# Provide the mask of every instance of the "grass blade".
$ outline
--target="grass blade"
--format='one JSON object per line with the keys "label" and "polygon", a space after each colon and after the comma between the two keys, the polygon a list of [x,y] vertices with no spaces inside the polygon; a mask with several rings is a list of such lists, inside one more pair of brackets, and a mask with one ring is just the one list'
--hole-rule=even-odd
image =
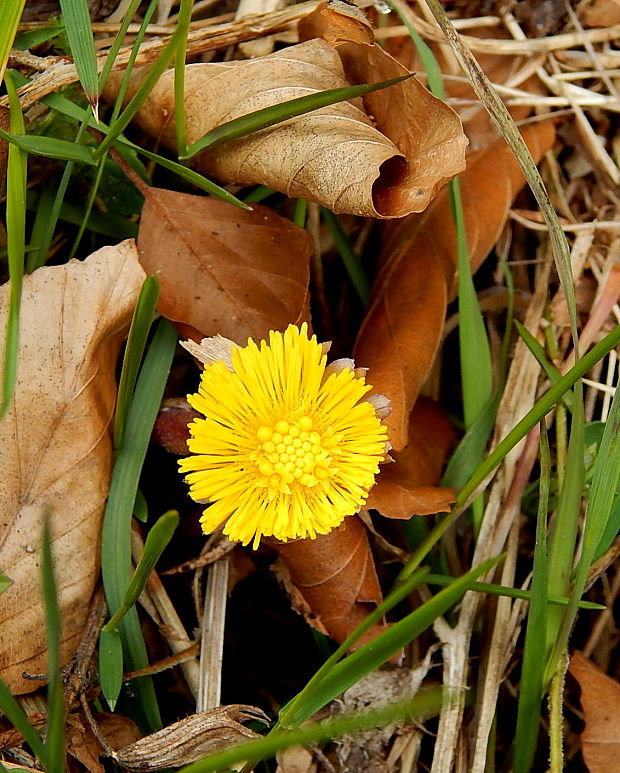
{"label": "grass blade", "polygon": [[268,735],[267,737],[238,744],[182,768],[180,773],[214,773],[231,769],[234,764],[250,759],[262,760],[271,757],[277,752],[291,746],[319,744],[337,737],[384,726],[398,718],[420,719],[438,714],[443,700],[439,690],[432,690],[425,694],[369,712],[353,714],[334,719],[308,724],[303,727]]}
{"label": "grass blade", "polygon": [[175,120],[177,144],[177,151],[179,155],[184,154],[187,148],[185,122],[185,75],[187,40],[191,18],[193,0],[181,0],[176,24],[179,37],[179,44],[177,48],[175,57],[174,88]]}
{"label": "grass blade", "polygon": [[432,548],[463,512],[470,498],[477,489],[502,461],[512,448],[543,418],[574,384],[613,348],[620,343],[620,325],[618,325],[581,358],[560,380],[541,396],[529,411],[497,445],[484,461],[480,464],[458,494],[452,511],[446,516],[430,531],[410,558],[401,575],[406,576],[417,568]]}
{"label": "grass blade", "polygon": [[33,753],[41,763],[44,763],[46,758],[45,749],[41,737],[37,731],[29,722],[25,713],[4,682],[0,679],[0,709],[9,721],[22,735]]}
{"label": "grass blade", "polygon": [[43,524],[41,551],[41,578],[43,603],[45,611],[48,663],[47,711],[45,751],[46,749],[46,773],[65,773],[65,740],[64,736],[65,714],[63,687],[60,669],[61,622],[51,545],[49,518],[45,513]]}
{"label": "grass blade", "polygon": [[548,591],[547,522],[550,482],[550,451],[545,423],[541,421],[540,450],[540,494],[538,510],[530,603],[525,638],[518,706],[513,765],[514,773],[528,773],[531,769],[536,750],[540,721],[540,709],[544,691],[544,655],[542,651],[547,634],[546,617],[547,613]]}
{"label": "grass blade", "polygon": [[156,277],[150,276],[144,281],[132,320],[125,350],[118,390],[114,426],[114,445],[117,449],[122,445],[128,413],[133,397],[136,380],[159,295],[159,284]]}
{"label": "grass blade", "polygon": [[95,149],[56,138],[36,135],[25,135],[23,128],[21,133],[17,131],[7,132],[0,130],[0,137],[12,145],[30,153],[58,160],[74,161],[90,165],[96,165]]}
{"label": "grass blade", "polygon": [[98,97],[99,89],[96,54],[87,0],[60,0],[60,4],[67,36],[76,67],[79,79],[88,101],[92,108],[96,120],[98,120]]}
{"label": "grass blade", "polygon": [[304,698],[282,712],[280,722],[283,726],[295,726],[300,724],[364,676],[374,670],[385,662],[400,649],[414,639],[430,626],[435,619],[446,612],[470,587],[472,582],[497,564],[504,556],[499,556],[483,563],[466,573],[421,606],[403,618],[386,631],[330,668],[321,681],[310,691],[306,690],[302,691]]}
{"label": "grass blade", "polygon": [[12,47],[21,15],[25,4],[25,0],[4,0],[2,10],[2,22],[0,25],[0,82],[4,77],[5,71],[10,51]]}
{"label": "grass blade", "polygon": [[196,142],[189,146],[186,153],[178,156],[182,160],[189,159],[198,153],[217,144],[230,141],[309,112],[343,101],[349,100],[391,86],[409,79],[412,75],[408,75],[376,83],[325,90],[306,96],[297,98],[264,108],[224,123],[206,134]]}
{"label": "grass blade", "polygon": [[100,678],[102,691],[109,705],[114,708],[122,685],[123,665],[122,642],[118,628],[123,618],[135,604],[143,590],[153,569],[161,554],[170,541],[179,523],[179,514],[175,511],[169,511],[159,518],[148,534],[143,553],[133,574],[122,602],[108,623],[100,631]]}
{"label": "grass blade", "polygon": [[362,266],[361,262],[339,220],[335,214],[325,208],[321,208],[321,212],[325,221],[329,228],[348,275],[364,307],[367,307],[370,299],[371,287],[368,277]]}
{"label": "grass blade", "polygon": [[[2,403],[0,407],[0,419],[4,416],[12,400],[15,388],[19,342],[19,322],[25,254],[25,226],[27,175],[27,154],[20,148],[10,144],[8,155],[6,221],[9,278],[11,283],[5,338],[4,363],[2,382]],[[5,72],[5,81],[9,97],[10,109],[10,126],[12,131],[24,132],[24,121],[19,102],[10,72]]]}
{"label": "grass blade", "polygon": [[162,553],[170,541],[179,523],[179,513],[171,509],[163,514],[151,528],[146,539],[143,552],[128,587],[123,601],[111,619],[104,627],[108,631],[116,630],[124,616],[136,602],[144,589],[146,583]]}
{"label": "grass blade", "polygon": [[[177,339],[176,330],[163,318],[158,324],[140,372],[127,418],[123,445],[117,449],[102,532],[102,569],[105,592],[110,613],[114,614],[122,603],[132,575],[130,536],[132,513],[140,476],[152,428],[162,397]],[[149,663],[136,609],[132,608],[121,623],[120,629],[126,666],[133,671],[142,668]],[[140,678],[133,683],[147,724],[153,730],[162,726],[150,678]]]}

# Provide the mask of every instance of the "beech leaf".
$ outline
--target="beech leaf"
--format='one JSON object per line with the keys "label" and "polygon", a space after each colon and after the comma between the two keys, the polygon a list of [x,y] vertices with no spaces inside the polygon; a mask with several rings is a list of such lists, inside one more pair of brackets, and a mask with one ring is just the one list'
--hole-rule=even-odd
{"label": "beech leaf", "polygon": [[[82,262],[73,260],[63,266],[43,267],[24,278],[20,323],[20,345],[14,401],[0,424],[3,482],[0,492],[0,565],[14,582],[0,598],[0,676],[15,694],[29,692],[41,685],[23,678],[22,672],[45,673],[47,669],[45,618],[37,581],[41,550],[41,526],[45,514],[49,515],[62,621],[62,658],[64,663],[78,645],[89,610],[89,603],[99,572],[99,532],[108,488],[112,457],[111,423],[116,395],[115,369],[118,354],[145,276],[132,240],[113,247],[105,247]],[[10,285],[0,287],[0,330],[5,328]]]}
{"label": "beech leaf", "polygon": [[291,323],[299,324],[308,318],[309,263],[314,244],[306,231],[266,207],[255,204],[250,212],[210,197],[197,196],[152,188],[146,190],[138,240],[140,260],[147,273],[156,275],[160,284],[159,311],[171,320],[199,331],[200,337],[220,334],[243,345],[250,336],[258,339],[267,338],[269,330],[283,330]]}
{"label": "beech leaf", "polygon": [[[379,261],[381,267],[373,288],[371,303],[359,332],[354,351],[355,360],[369,367],[368,381],[378,392],[390,398],[392,413],[386,420],[392,445],[397,452],[407,445],[409,415],[432,364],[440,342],[447,303],[453,294],[457,253],[456,234],[451,216],[448,190],[443,190],[423,214],[408,216],[391,227],[382,249]],[[519,165],[504,141],[500,140],[473,154],[460,181],[472,272],[476,270],[494,246],[507,220],[511,204],[524,182]],[[525,128],[522,135],[536,161],[551,147],[555,136],[552,122],[548,121]]]}
{"label": "beech leaf", "polygon": [[380,473],[365,506],[376,509],[385,517],[408,519],[414,514],[423,515],[449,511],[454,499],[454,489],[435,486],[441,476],[445,459],[455,439],[455,431],[442,409],[428,397],[419,397],[411,413],[408,443],[405,449],[394,455],[395,463],[382,465]]}
{"label": "beech leaf", "polygon": [[[290,580],[305,604],[301,603],[293,597],[293,602],[311,625],[328,634],[338,642],[342,642],[382,600],[382,596],[369,544],[367,530],[356,515],[345,518],[341,525],[329,533],[312,540],[296,540],[285,543],[272,541],[271,546],[277,549],[290,576]],[[384,624],[374,626],[357,642],[356,647],[371,639],[385,628]]]}
{"label": "beech leaf", "polygon": [[[456,112],[430,94],[414,77],[385,91],[395,91],[389,101],[365,98],[334,104],[207,150],[196,158],[200,171],[228,183],[244,184],[261,183],[294,197],[310,199],[335,212],[377,217],[397,217],[424,209],[438,188],[464,168],[464,150],[467,142]],[[408,71],[376,45],[350,43],[346,52],[334,47],[317,38],[250,61],[196,64],[185,67],[185,105],[187,140],[190,145],[219,125],[258,110],[319,91],[381,81],[408,75]],[[175,146],[173,70],[164,74],[135,118],[144,129],[171,147]],[[383,116],[374,106],[387,111]]]}
{"label": "beech leaf", "polygon": [[569,670],[581,687],[581,702],[584,713],[585,728],[581,736],[583,757],[589,773],[608,773],[617,768],[620,751],[620,737],[618,733],[618,718],[620,714],[620,684],[605,674],[580,653],[576,651],[571,658]]}

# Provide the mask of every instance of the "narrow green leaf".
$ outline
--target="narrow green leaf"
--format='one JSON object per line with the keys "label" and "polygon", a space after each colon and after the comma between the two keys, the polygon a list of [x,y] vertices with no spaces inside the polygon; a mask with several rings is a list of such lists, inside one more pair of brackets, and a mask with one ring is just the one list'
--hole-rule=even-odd
{"label": "narrow green leaf", "polygon": [[341,736],[385,726],[398,718],[419,719],[437,715],[441,708],[444,698],[439,690],[432,690],[406,701],[399,702],[373,711],[346,715],[341,717],[308,724],[290,731],[281,731],[271,734],[266,737],[235,745],[182,768],[180,773],[215,773],[228,770],[234,765],[249,759],[254,760],[262,760],[273,756],[276,752],[293,746],[304,745],[312,746]]}
{"label": "narrow green leaf", "polygon": [[427,629],[437,617],[445,613],[471,586],[471,582],[494,567],[504,556],[499,556],[481,564],[454,581],[452,585],[442,590],[431,599],[393,625],[387,630],[333,666],[305,699],[304,703],[293,705],[279,720],[283,726],[295,726],[300,724],[364,676],[379,667],[403,647]]}
{"label": "narrow green leaf", "polygon": [[46,756],[43,742],[38,732],[29,722],[25,713],[4,682],[0,679],[0,710],[6,717],[13,727],[14,727],[22,734],[33,753],[41,763],[45,763]]}
{"label": "narrow green leaf", "polygon": [[107,630],[117,630],[121,620],[138,599],[163,551],[169,543],[179,523],[179,513],[171,509],[163,514],[157,521],[148,533],[143,553],[133,574],[122,602],[109,622],[103,627]]}
{"label": "narrow green leaf", "polygon": [[306,199],[297,199],[295,202],[294,214],[293,215],[293,220],[295,224],[303,228],[305,227],[306,223],[307,213],[308,207],[308,203]]}
{"label": "narrow green leaf", "polygon": [[[19,322],[25,255],[25,203],[27,183],[27,154],[22,150],[11,144],[8,151],[6,222],[9,278],[11,282],[7,323],[5,334],[4,364],[2,380],[2,402],[0,406],[0,419],[5,415],[13,398],[16,380],[19,342]],[[9,98],[10,110],[10,126],[12,131],[24,132],[24,121],[11,73],[6,71],[4,78]]]}
{"label": "narrow green leaf", "polygon": [[594,468],[591,491],[585,518],[581,555],[574,576],[571,598],[560,625],[546,676],[550,677],[553,663],[558,661],[562,653],[566,648],[577,610],[577,605],[585,587],[589,570],[594,560],[596,551],[613,510],[614,497],[620,483],[620,390],[617,387],[606,423]]}
{"label": "narrow green leaf", "polygon": [[146,523],[148,520],[148,505],[144,496],[144,495],[140,489],[138,489],[136,495],[136,499],[134,505],[132,516],[143,523]]}
{"label": "narrow green leaf", "polygon": [[99,680],[103,695],[111,710],[114,711],[122,685],[123,671],[123,650],[121,638],[118,629],[110,630],[104,627],[100,632],[99,643]]}
{"label": "narrow green leaf", "polygon": [[10,51],[12,47],[21,15],[25,4],[25,0],[4,0],[2,7],[2,19],[0,25],[0,83],[4,77],[6,67]]}
{"label": "narrow green leaf", "polygon": [[[176,330],[163,318],[158,324],[139,374],[131,406],[128,413],[123,443],[116,453],[102,533],[102,571],[105,591],[110,613],[114,614],[121,605],[132,576],[131,551],[131,518],[141,471],[155,418],[160,405],[177,339]],[[131,670],[137,670],[149,664],[136,610],[133,608],[127,613],[120,626],[126,667]],[[151,680],[146,677],[135,680],[134,687],[150,728],[158,730],[161,724]]]}
{"label": "narrow green leaf", "polygon": [[193,4],[193,0],[181,0],[176,23],[179,36],[179,45],[177,46],[175,58],[174,89],[175,119],[177,142],[177,150],[179,155],[185,154],[186,149],[185,110],[185,75],[187,40],[190,24]]}
{"label": "narrow green leaf", "polygon": [[[532,597],[531,591],[524,590],[501,585],[483,582],[474,582],[471,586],[471,590],[491,595],[503,596],[530,601]],[[431,573],[424,578],[424,582],[429,585],[437,585],[444,586],[449,585],[453,582],[454,577],[446,575],[440,575]],[[579,608],[600,611],[607,609],[604,605],[586,601],[579,601]],[[548,603],[553,605],[565,607],[569,604],[569,597],[558,597],[554,596],[548,598]]]}
{"label": "narrow green leaf", "polygon": [[324,662],[301,691],[280,710],[278,726],[286,727],[291,726],[291,717],[298,713],[306,714],[306,701],[311,700],[317,687],[332,669],[347,653],[356,641],[373,625],[380,621],[395,606],[411,594],[413,590],[428,574],[428,568],[422,568],[403,581],[398,583],[386,597],[339,646]]}
{"label": "narrow green leaf", "polygon": [[471,496],[516,445],[553,407],[573,385],[613,348],[620,343],[620,325],[618,325],[580,359],[576,363],[567,373],[540,398],[528,412],[498,444],[488,456],[476,469],[465,485],[458,494],[452,511],[447,515],[430,531],[410,558],[400,576],[405,576],[416,569],[443,535],[456,521],[463,512]]}
{"label": "narrow green leaf", "polygon": [[144,281],[136,307],[133,315],[124,355],[118,390],[113,434],[115,448],[119,448],[122,444],[128,412],[133,398],[134,390],[140,364],[142,360],[147,339],[159,295],[159,284],[156,276],[149,276]]}
{"label": "narrow green leaf", "polygon": [[[585,451],[585,424],[581,385],[579,380],[573,390],[573,409],[565,472],[549,543],[548,590],[549,595],[568,595],[570,591],[570,584],[577,544],[577,538],[585,479],[584,455]],[[558,646],[561,640],[559,633],[563,620],[568,610],[549,608],[547,612],[546,663],[546,683],[551,680],[562,651]]]}
{"label": "narrow green leaf", "polygon": [[401,77],[376,83],[327,90],[283,102],[248,114],[224,123],[206,134],[188,148],[186,153],[178,156],[182,160],[189,159],[198,153],[217,144],[230,141],[309,112],[339,102],[348,100],[386,88],[408,79],[413,76],[407,75]]}
{"label": "narrow green leaf", "polygon": [[467,75],[474,91],[499,129],[502,135],[513,152],[536,199],[549,230],[555,263],[566,300],[575,350],[578,351],[578,340],[576,306],[570,255],[566,238],[535,163],[511,115],[490,81],[470,51],[463,43],[439,0],[426,0],[428,6],[437,21],[456,57]]}
{"label": "narrow green leaf", "polygon": [[47,773],[65,773],[65,712],[63,688],[60,667],[61,622],[56,581],[52,554],[49,516],[46,512],[44,517],[41,550],[41,579],[43,603],[45,612],[48,666],[47,711],[45,752]]}
{"label": "narrow green leaf", "polygon": [[0,570],[0,594],[7,590],[13,583],[13,580]]}
{"label": "narrow green leaf", "polygon": [[541,431],[540,440],[540,493],[536,529],[536,534],[530,604],[528,614],[521,674],[513,765],[515,773],[529,773],[535,754],[540,725],[540,709],[544,691],[544,672],[545,660],[544,645],[547,635],[546,617],[548,608],[548,578],[549,572],[547,550],[547,518],[550,483],[550,453],[545,421],[540,424]]}
{"label": "narrow green leaf", "polygon": [[60,4],[67,36],[75,63],[79,79],[88,101],[91,105],[96,119],[99,92],[97,60],[87,0],[60,0]]}
{"label": "narrow green leaf", "polygon": [[58,36],[65,28],[59,25],[49,25],[17,34],[13,44],[14,48],[20,50],[28,50],[52,39]]}
{"label": "narrow green leaf", "polygon": [[21,133],[0,131],[0,137],[16,147],[33,154],[60,160],[74,161],[90,165],[95,165],[94,148],[77,144],[56,138],[36,135],[28,135]]}
{"label": "narrow green leaf", "polygon": [[500,395],[496,393],[481,412],[475,421],[461,439],[451,458],[441,479],[441,486],[459,488],[464,486],[481,462],[490,436],[494,426]]}
{"label": "narrow green leaf", "polygon": [[367,307],[370,299],[371,287],[370,282],[362,266],[360,259],[355,250],[336,215],[324,208],[321,208],[321,212],[325,221],[329,228],[348,275],[364,307]]}

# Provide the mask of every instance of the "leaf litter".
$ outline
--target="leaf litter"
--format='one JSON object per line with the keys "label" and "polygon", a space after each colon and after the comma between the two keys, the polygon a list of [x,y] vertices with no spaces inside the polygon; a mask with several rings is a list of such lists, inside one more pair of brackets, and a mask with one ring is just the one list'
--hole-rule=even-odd
{"label": "leaf litter", "polygon": [[[460,407],[450,338],[444,338],[444,320],[455,293],[456,242],[445,183],[459,172],[471,264],[481,288],[503,291],[485,317],[496,360],[509,296],[499,272],[483,262],[499,240],[510,249],[512,277],[522,300],[535,293],[540,312],[531,330],[557,364],[570,355],[565,315],[554,275],[540,269],[547,259],[538,213],[532,210],[518,165],[502,141],[490,142],[494,133],[461,77],[429,14],[419,6],[412,24],[436,50],[446,78],[448,105],[431,96],[417,80],[320,110],[203,152],[195,163],[238,195],[240,185],[260,184],[336,211],[375,283],[368,310],[357,307],[326,231],[314,234],[325,273],[326,300],[334,319],[333,357],[354,355],[378,393],[390,397],[390,450],[366,505],[389,519],[350,516],[340,528],[315,540],[263,546],[219,591],[193,582],[194,605],[173,593],[188,631],[209,604],[223,622],[229,592],[227,624],[243,633],[223,657],[233,662],[235,648],[260,647],[263,623],[238,629],[239,597],[250,592],[250,606],[268,608],[274,593],[251,595],[249,583],[260,587],[269,564],[302,617],[268,616],[271,646],[306,624],[340,642],[382,601],[397,573],[397,563],[417,547],[408,518],[449,511],[457,492],[436,485],[454,447]],[[41,507],[62,510],[65,533],[54,539],[63,612],[64,660],[79,643],[98,569],[98,526],[109,475],[116,360],[144,272],[157,275],[161,288],[158,310],[191,339],[222,335],[238,343],[306,320],[323,329],[310,236],[291,220],[294,205],[279,196],[248,211],[178,188],[178,182],[156,171],[159,187],[146,187],[138,243],[141,267],[130,242],[106,249],[126,256],[118,272],[132,274],[122,305],[99,274],[84,285],[73,278],[101,262],[100,251],[79,264],[43,267],[26,279],[19,387],[6,443],[12,481],[30,469],[47,480],[46,464],[59,473],[50,487],[12,488],[2,514],[30,512],[27,531],[7,528],[0,565],[14,583],[0,598],[0,610],[10,610],[0,641],[15,641],[15,618],[22,628],[2,673],[15,693],[32,690],[39,683],[24,680],[21,673],[46,671],[42,607],[35,601],[36,619],[14,613],[13,598],[32,605]],[[617,141],[605,110],[615,100],[612,16],[616,3],[594,2],[569,19],[568,33],[531,12],[455,19],[517,120],[559,107],[555,121],[524,121],[521,131],[536,161],[541,162],[564,228],[571,235],[574,279],[583,287],[578,306],[591,341],[617,324],[617,209],[611,185]],[[418,64],[396,18],[374,29],[361,13],[331,5],[307,4],[246,22],[195,20],[188,45],[189,58],[208,51],[224,61],[192,63],[185,68],[185,113],[189,143],[226,120],[307,92],[391,78]],[[467,597],[456,628],[442,618],[401,654],[408,668],[423,661],[428,672],[438,639],[448,643],[441,656],[447,669],[469,663],[475,679],[479,644],[484,655],[478,675],[487,688],[475,697],[475,724],[446,704],[432,745],[415,727],[388,728],[358,744],[298,755],[292,768],[411,770],[417,763],[448,772],[465,737],[472,739],[467,769],[478,771],[487,754],[490,720],[508,700],[498,690],[503,678],[513,695],[518,690],[522,602],[475,606]],[[200,722],[180,676],[169,675],[186,719],[177,726],[172,708],[165,729],[114,753],[127,770],[181,765],[255,733],[237,722],[253,714],[235,716],[233,705],[206,714],[214,729],[214,745],[201,746],[188,727]],[[575,653],[570,669],[581,685],[586,731],[566,735],[568,768],[578,759],[591,771],[613,766],[614,741],[603,696],[618,687]],[[515,493],[513,457],[491,489],[483,533],[500,552],[510,531],[502,583],[518,582],[530,566],[531,506],[524,496],[521,523],[506,524]],[[299,650],[286,646],[287,689],[278,695],[268,666],[259,666],[243,684],[224,678],[224,701],[235,704],[245,699],[274,711],[305,683],[295,669],[318,656],[305,640]],[[176,485],[172,466],[160,461],[144,475],[146,497],[184,509],[183,534],[173,540],[170,561],[198,567],[199,540],[191,511]],[[196,388],[196,365],[178,354],[154,439],[176,455],[183,455],[189,415],[179,396]],[[160,142],[175,153],[174,76],[170,70],[159,81],[128,132],[149,148]],[[472,529],[462,520],[427,561],[439,571],[458,574],[471,565]],[[282,29],[287,20],[302,17],[299,28],[276,53],[247,60],[219,56],[225,45]],[[586,419],[607,415],[614,383],[615,354],[589,376]],[[21,90],[24,106],[76,78],[68,63],[59,63],[57,75],[48,69]],[[86,769],[101,770],[94,733],[71,713],[72,748]],[[74,316],[63,318],[60,344],[48,341],[59,328],[41,318],[41,299],[54,292],[56,275]],[[614,677],[613,638],[603,613],[587,644]],[[509,384],[513,417],[545,382],[528,363],[528,393],[520,396],[513,372]],[[388,666],[369,678],[371,707],[387,692],[381,681],[399,674]],[[45,407],[50,394],[78,410],[67,426]],[[146,65],[162,47],[168,26],[154,31],[137,63]],[[149,644],[154,673],[168,658],[152,628]],[[510,712],[498,712],[495,732],[511,746]],[[366,634],[366,641],[386,630],[399,616],[394,611]],[[618,582],[604,593],[595,585],[590,597],[613,604]],[[430,597],[423,585],[405,603],[415,607]],[[24,562],[24,574],[4,555],[5,544]],[[556,417],[558,465],[562,463],[562,420]],[[364,228],[361,217],[388,221],[380,228]],[[572,160],[548,153],[559,142]],[[601,141],[582,123],[585,110]],[[478,151],[468,153],[465,172],[466,134]],[[527,445],[515,470],[533,456]],[[28,285],[40,282],[36,306]],[[71,438],[43,443],[45,433]],[[570,122],[582,103],[577,133]],[[110,718],[99,712],[95,721],[103,728]],[[60,389],[70,382],[74,401]],[[497,764],[508,760],[498,744]],[[615,572],[604,560],[598,572]],[[521,21],[531,37],[519,37]],[[390,55],[374,41],[386,41]]]}

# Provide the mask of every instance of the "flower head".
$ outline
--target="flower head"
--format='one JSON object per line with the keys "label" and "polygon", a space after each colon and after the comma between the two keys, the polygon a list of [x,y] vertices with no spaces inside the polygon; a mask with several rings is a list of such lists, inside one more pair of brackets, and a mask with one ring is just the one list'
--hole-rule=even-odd
{"label": "flower head", "polygon": [[371,388],[350,366],[339,369],[326,366],[325,348],[303,327],[289,326],[285,333],[273,332],[259,345],[249,338],[247,346],[232,348],[230,367],[220,359],[204,367],[198,393],[187,397],[192,406],[207,418],[195,419],[190,425],[189,456],[179,462],[195,500],[211,502],[200,520],[206,534],[225,524],[223,531],[231,540],[258,545],[261,536],[272,536],[281,541],[327,533],[363,506],[385,453],[387,440],[386,429],[377,416],[374,405],[363,398]]}

